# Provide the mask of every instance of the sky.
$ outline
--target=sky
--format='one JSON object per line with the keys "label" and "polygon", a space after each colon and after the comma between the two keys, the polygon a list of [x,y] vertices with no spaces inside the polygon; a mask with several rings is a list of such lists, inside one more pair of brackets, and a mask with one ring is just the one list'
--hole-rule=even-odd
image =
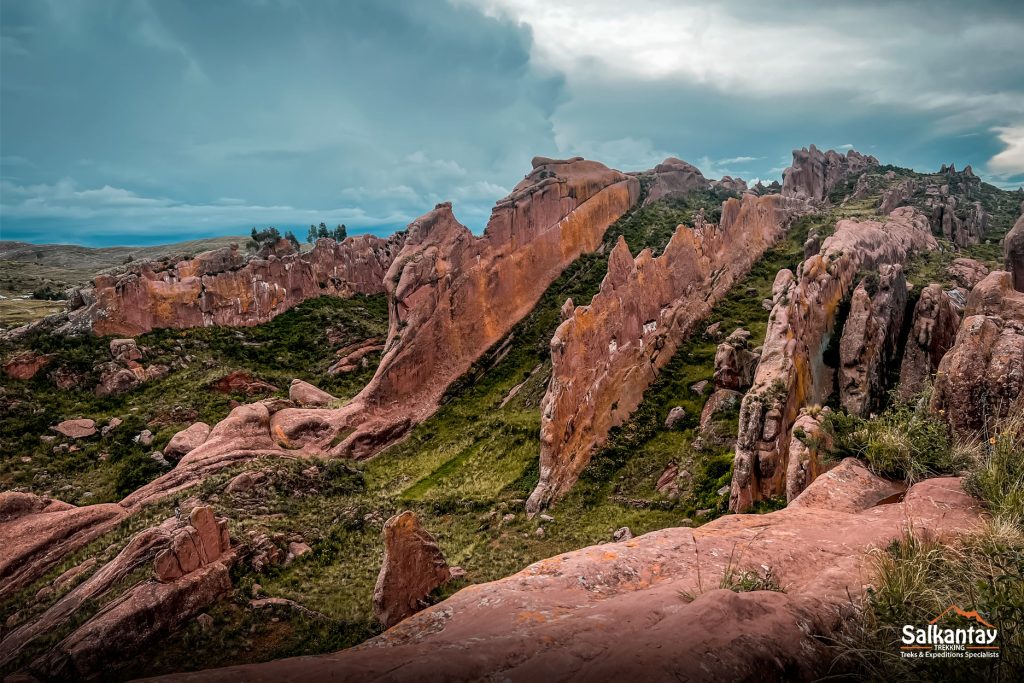
{"label": "sky", "polygon": [[99,245],[157,243],[250,231],[270,224],[300,235],[310,223],[347,224],[350,233],[392,233],[442,201],[453,201],[456,217],[475,231],[483,230],[492,206],[529,171],[532,156],[585,156],[626,171],[648,169],[669,155],[688,160],[710,177],[779,180],[796,147],[856,149],[897,165],[932,171],[944,163],[971,164],[984,179],[1009,189],[1024,184],[1024,2],[740,0],[723,4],[712,0],[346,0],[1,0],[0,5],[0,239]]}

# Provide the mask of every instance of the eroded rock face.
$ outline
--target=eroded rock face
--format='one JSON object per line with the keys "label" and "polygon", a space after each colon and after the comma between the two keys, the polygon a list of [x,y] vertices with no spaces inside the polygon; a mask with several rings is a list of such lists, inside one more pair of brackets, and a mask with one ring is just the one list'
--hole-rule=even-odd
{"label": "eroded rock face", "polygon": [[920,183],[915,179],[907,179],[891,187],[884,192],[878,209],[878,213],[884,216],[889,214],[893,210],[905,204],[914,194],[920,190]]}
{"label": "eroded rock face", "polygon": [[740,414],[730,505],[732,511],[746,511],[757,500],[784,494],[791,427],[801,407],[823,402],[831,392],[832,371],[823,364],[822,355],[828,343],[840,304],[850,293],[859,270],[879,270],[883,265],[903,263],[913,252],[938,249],[926,218],[909,207],[901,207],[893,211],[884,222],[840,220],[834,234],[824,241],[821,252],[800,264],[796,278],[784,278],[775,295],[766,338],[752,388],[743,399]]}
{"label": "eroded rock face", "polygon": [[[361,647],[325,656],[296,658],[167,677],[160,680],[214,682],[345,679],[403,681],[556,680],[814,680],[837,672],[829,670],[833,657],[821,642],[845,623],[843,608],[863,595],[869,552],[911,532],[944,538],[969,531],[981,523],[980,511],[955,479],[930,479],[912,487],[901,502],[872,506],[886,500],[885,485],[854,460],[820,478],[787,509],[763,515],[727,515],[698,528],[668,528],[615,544],[596,545],[539,562],[512,576],[463,591],[419,613]],[[761,572],[769,566],[785,591],[734,592],[717,588],[728,562],[742,556],[741,569]],[[851,496],[842,483],[859,479]],[[867,488],[873,495],[855,495]]]}
{"label": "eroded rock face", "polygon": [[975,259],[963,258],[955,258],[948,267],[947,271],[957,282],[962,287],[969,290],[988,275],[989,269],[983,264]]}
{"label": "eroded rock face", "polygon": [[650,188],[644,204],[648,205],[662,199],[684,196],[690,192],[710,189],[711,181],[704,177],[700,170],[691,164],[677,158],[671,157],[666,159],[653,169],[655,179]]}
{"label": "eroded rock face", "polygon": [[876,278],[863,278],[853,293],[850,311],[843,330],[839,350],[839,383],[840,401],[849,413],[866,417],[879,406],[886,390],[884,379],[886,366],[895,358],[906,309],[908,293],[902,267],[899,263],[882,265]]}
{"label": "eroded rock face", "polygon": [[89,331],[98,335],[134,336],[160,328],[181,329],[216,325],[246,326],[264,323],[307,299],[324,295],[349,296],[357,293],[374,294],[384,292],[384,276],[403,243],[404,235],[398,234],[386,240],[368,235],[349,238],[340,243],[322,238],[312,250],[304,254],[290,253],[290,247],[280,246],[271,253],[249,258],[235,246],[209,251],[165,267],[154,263],[135,265],[121,275],[99,275],[90,287],[81,289],[71,298],[81,304],[70,311],[57,330],[68,332]]}
{"label": "eroded rock face", "polygon": [[952,166],[944,166],[939,173],[946,175],[947,181],[940,185],[931,185],[926,188],[926,206],[931,207],[931,221],[933,231],[951,241],[959,247],[980,244],[984,238],[991,218],[979,201],[971,201],[978,196],[981,181],[973,172],[969,165],[960,173]]}
{"label": "eroded rock face", "polygon": [[875,157],[869,155],[865,156],[851,149],[845,156],[832,150],[822,153],[813,144],[808,148],[793,151],[793,164],[783,172],[782,195],[815,201],[824,201],[838,184],[850,177],[860,174],[879,163]]}
{"label": "eroded rock face", "polygon": [[808,411],[805,407],[800,413],[793,425],[790,441],[786,480],[786,498],[788,503],[802,494],[807,488],[824,471],[823,456],[831,447],[831,439],[827,432],[822,429],[822,423],[828,408],[818,411]]}
{"label": "eroded rock face", "polygon": [[912,322],[901,365],[899,387],[900,395],[905,401],[924,390],[926,382],[934,373],[944,355],[953,345],[960,322],[960,312],[940,284],[930,284],[922,290],[914,309]]}
{"label": "eroded rock face", "polygon": [[[442,204],[410,225],[404,247],[385,278],[390,308],[390,330],[378,371],[361,393],[343,408],[333,411],[283,410],[273,416],[275,436],[283,436],[288,446],[312,448],[342,457],[368,457],[405,434],[412,425],[433,413],[445,389],[531,310],[552,281],[579,255],[598,249],[608,226],[635,204],[639,193],[639,181],[597,163],[576,158],[565,161],[535,158],[533,171],[496,205],[483,236],[477,237],[455,220],[450,204]],[[350,432],[339,444],[330,443],[342,429]]]}
{"label": "eroded rock face", "polygon": [[[98,612],[30,666],[28,672],[46,680],[101,680],[110,669],[121,665],[174,627],[186,621],[231,589],[228,569],[233,560],[225,520],[216,519],[210,506],[197,506],[191,510],[187,524],[171,518],[132,537],[118,555],[61,597],[44,611],[5,635],[0,644],[0,666],[7,664],[29,643],[68,623],[86,601],[101,598],[119,582],[141,566],[151,562],[157,580],[137,584],[107,609]],[[89,571],[90,567],[83,566],[73,569],[80,574]]]}
{"label": "eroded rock face", "polygon": [[610,256],[608,270],[599,291],[588,306],[578,306],[558,328],[551,342],[552,376],[542,404],[540,480],[526,507],[532,514],[569,490],[588,461],[594,448],[604,441],[610,429],[625,420],[636,407],[660,368],[670,359],[679,345],[762,253],[782,236],[793,217],[805,209],[805,203],[775,195],[760,197],[746,195],[742,200],[730,199],[724,202],[720,226],[678,227],[662,255],[655,259],[648,248],[633,259],[624,240],[620,239]]}
{"label": "eroded rock face", "polygon": [[751,349],[749,344],[750,332],[741,328],[734,331],[717,348],[714,362],[715,368],[713,379],[717,388],[738,391],[746,390],[751,385],[760,355]]}
{"label": "eroded rock face", "polygon": [[943,416],[955,430],[966,433],[977,432],[1010,413],[1024,410],[1024,294],[1012,289],[1010,273],[995,270],[972,290],[963,321],[957,333],[955,343],[942,359],[939,365],[930,407]]}
{"label": "eroded rock face", "polygon": [[408,510],[388,519],[383,528],[385,544],[384,561],[373,592],[374,613],[380,623],[389,628],[426,606],[425,600],[437,588],[450,580],[451,576],[447,563],[435,539],[424,529],[417,516]]}
{"label": "eroded rock face", "polygon": [[1004,264],[1005,270],[1012,273],[1014,286],[1017,291],[1024,292],[1024,213],[1016,221],[1014,226],[1005,237],[1003,242],[1005,255]]}

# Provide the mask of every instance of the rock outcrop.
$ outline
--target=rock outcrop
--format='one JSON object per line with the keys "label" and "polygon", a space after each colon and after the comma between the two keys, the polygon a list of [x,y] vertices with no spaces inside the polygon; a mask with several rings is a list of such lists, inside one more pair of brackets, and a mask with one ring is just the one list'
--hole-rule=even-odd
{"label": "rock outcrop", "polygon": [[424,529],[417,516],[408,510],[388,519],[383,528],[385,547],[383,563],[373,593],[374,614],[380,623],[389,628],[427,606],[426,600],[434,590],[451,580],[451,573],[447,563],[433,536]]}
{"label": "rock outcrop", "polygon": [[861,154],[852,149],[847,152],[845,156],[832,150],[822,153],[813,144],[808,148],[793,151],[793,164],[783,172],[782,195],[820,202],[826,200],[832,191],[841,183],[852,177],[860,174],[879,163],[875,157]]}
{"label": "rock outcrop", "polygon": [[939,173],[946,176],[946,181],[941,184],[933,184],[925,188],[926,197],[925,206],[931,209],[931,221],[933,232],[950,240],[958,247],[981,244],[992,218],[977,199],[981,182],[968,165],[962,172],[957,172],[953,166],[943,166]]}
{"label": "rock outcrop", "polygon": [[[728,515],[698,528],[668,528],[618,543],[593,546],[538,562],[511,577],[468,588],[412,617],[362,646],[330,655],[297,658],[165,677],[157,680],[207,682],[302,680],[472,681],[485,680],[813,680],[836,674],[826,642],[845,622],[851,599],[861,600],[869,567],[866,553],[911,533],[941,538],[970,531],[982,522],[975,502],[962,492],[959,479],[932,479],[914,485],[900,502],[885,504],[892,496],[892,485],[873,476],[857,461],[846,461],[813,484],[786,509],[763,515]],[[735,592],[718,588],[729,565],[742,558],[732,571],[772,572],[784,591]]]}
{"label": "rock outcrop", "polygon": [[926,218],[909,207],[895,209],[884,221],[840,220],[834,234],[824,241],[820,253],[801,263],[796,277],[782,270],[776,280],[773,309],[753,386],[742,401],[729,509],[739,512],[749,510],[755,501],[784,494],[786,490],[787,460],[792,425],[802,407],[824,401],[832,391],[833,371],[825,366],[822,357],[831,337],[840,303],[849,296],[857,273],[862,270],[879,270],[883,265],[903,263],[913,252],[938,249]]}
{"label": "rock outcrop", "polygon": [[968,299],[965,315],[956,336],[955,342],[939,363],[930,409],[944,416],[955,430],[965,433],[977,433],[990,427],[999,419],[1013,412],[1024,411],[1024,293],[1013,290],[1011,273],[994,271],[973,289]]}
{"label": "rock outcrop", "polygon": [[145,382],[163,378],[170,372],[169,368],[163,365],[143,366],[139,361],[144,358],[144,354],[134,339],[112,339],[109,345],[112,361],[99,365],[100,379],[95,391],[97,396],[103,397],[121,394],[133,390]]}
{"label": "rock outcrop", "polygon": [[338,401],[338,399],[327,392],[320,389],[312,384],[299,379],[294,379],[289,388],[289,399],[297,405],[303,407],[320,407],[329,405]]}
{"label": "rock outcrop", "polygon": [[974,259],[966,258],[955,258],[947,268],[948,274],[962,287],[969,290],[986,277],[990,271],[984,264]]}
{"label": "rock outcrop", "polygon": [[53,359],[53,354],[41,354],[31,350],[26,350],[13,355],[3,363],[3,372],[12,379],[24,381],[30,379],[36,375],[38,371],[50,363]]}
{"label": "rock outcrop", "polygon": [[264,323],[307,299],[324,295],[349,296],[357,293],[376,294],[384,291],[384,276],[403,244],[404,235],[399,233],[386,240],[368,235],[349,238],[340,243],[321,238],[310,252],[294,254],[286,243],[272,253],[249,258],[235,246],[204,252],[190,259],[164,266],[158,263],[133,264],[126,272],[117,275],[103,274],[94,279],[92,286],[80,289],[71,298],[71,309],[55,319],[58,331],[69,332],[87,331],[97,335],[135,336],[160,328],[182,329],[215,325],[246,326]]}
{"label": "rock outcrop", "polygon": [[849,314],[843,328],[839,349],[839,394],[841,404],[849,413],[866,417],[878,408],[886,391],[885,381],[886,367],[895,360],[907,304],[908,290],[902,267],[897,263],[881,265],[877,274],[864,278],[853,292]]}
{"label": "rock outcrop", "polygon": [[930,284],[922,290],[914,311],[901,365],[899,384],[900,395],[905,401],[924,390],[926,383],[936,371],[942,358],[953,345],[960,322],[960,312],[940,284]]}
{"label": "rock outcrop", "polygon": [[791,219],[806,208],[804,202],[775,195],[760,197],[746,195],[742,200],[730,199],[723,204],[721,224],[678,228],[661,256],[654,258],[649,248],[632,259],[626,242],[621,238],[610,255],[608,271],[599,291],[588,306],[579,306],[558,328],[551,342],[552,374],[542,405],[541,431],[540,480],[526,507],[532,514],[569,490],[591,457],[593,449],[605,440],[610,429],[624,421],[639,404],[644,392],[696,324],[767,249],[783,235]]}
{"label": "rock outcrop", "polygon": [[1014,287],[1017,291],[1024,292],[1024,212],[1015,223],[1013,227],[1005,237],[1003,241],[1004,249],[1004,266],[1006,271],[1012,273]]}
{"label": "rock outcrop", "polygon": [[752,384],[754,375],[760,355],[757,351],[750,349],[749,339],[751,335],[749,331],[741,328],[733,331],[717,348],[714,363],[715,369],[713,378],[716,388],[738,391],[746,390]]}
{"label": "rock outcrop", "polygon": [[904,205],[911,197],[921,189],[919,181],[912,178],[903,181],[892,186],[883,193],[878,210],[879,214],[884,216],[889,214],[894,209]]}
{"label": "rock outcrop", "polygon": [[203,444],[209,436],[211,430],[210,426],[202,422],[197,422],[187,428],[176,433],[170,440],[163,450],[164,457],[174,463]]}
{"label": "rock outcrop", "polygon": [[[533,171],[496,205],[483,235],[477,238],[455,219],[450,204],[441,204],[409,226],[405,246],[390,268],[385,281],[390,305],[390,327],[384,353],[373,379],[348,405],[336,410],[284,410],[274,415],[274,434],[287,447],[303,447],[343,457],[366,458],[405,434],[412,425],[433,413],[446,388],[529,312],[553,280],[580,255],[598,249],[608,226],[633,206],[639,197],[639,181],[595,162],[575,158],[565,161],[535,158]],[[341,432],[348,433],[338,444],[334,438]]]}
{"label": "rock outcrop", "polygon": [[803,493],[811,482],[815,481],[825,470],[823,457],[831,447],[831,437],[822,427],[823,420],[828,409],[812,410],[803,408],[795,421],[791,433],[786,481],[786,502],[791,502]]}
{"label": "rock outcrop", "polygon": [[687,162],[670,156],[653,169],[654,180],[650,187],[644,204],[648,205],[660,200],[686,196],[690,192],[706,190],[712,186],[710,181],[704,177],[698,168]]}

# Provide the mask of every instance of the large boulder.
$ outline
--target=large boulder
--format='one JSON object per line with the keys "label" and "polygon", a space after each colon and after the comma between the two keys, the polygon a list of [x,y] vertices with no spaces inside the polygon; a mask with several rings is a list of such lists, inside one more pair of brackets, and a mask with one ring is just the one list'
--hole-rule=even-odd
{"label": "large boulder", "polygon": [[210,426],[202,422],[198,422],[176,433],[170,440],[163,450],[164,457],[174,463],[203,444],[209,436],[211,430]]}
{"label": "large boulder", "polygon": [[36,375],[38,371],[50,363],[53,358],[53,354],[41,354],[31,350],[27,350],[15,354],[6,360],[3,366],[4,373],[10,378],[24,381],[30,379]]}
{"label": "large boulder", "polygon": [[674,157],[669,157],[653,169],[654,181],[649,189],[645,204],[650,204],[658,200],[684,196],[692,192],[704,190],[711,188],[711,182],[705,178],[698,168],[689,163]]}
{"label": "large boulder", "polygon": [[75,439],[86,438],[95,435],[97,431],[94,420],[86,418],[65,420],[50,429],[66,437]]}
{"label": "large boulder", "polygon": [[434,590],[450,580],[451,573],[444,557],[434,538],[424,529],[416,515],[408,510],[388,519],[383,528],[385,547],[383,563],[373,593],[373,606],[375,615],[382,625],[389,628],[426,606],[426,600]]}
{"label": "large boulder", "polygon": [[759,358],[759,353],[751,350],[749,344],[750,332],[741,328],[732,333],[717,347],[714,362],[715,369],[713,378],[716,388],[737,391],[746,390],[751,385]]}
{"label": "large boulder", "polygon": [[329,405],[337,402],[337,398],[327,392],[320,389],[312,384],[296,378],[292,382],[289,388],[289,399],[299,406],[304,407],[320,407]]}

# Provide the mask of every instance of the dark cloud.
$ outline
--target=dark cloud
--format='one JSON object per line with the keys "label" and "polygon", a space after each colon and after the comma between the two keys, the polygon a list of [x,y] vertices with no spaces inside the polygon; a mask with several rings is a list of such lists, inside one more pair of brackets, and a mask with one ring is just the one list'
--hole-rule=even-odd
{"label": "dark cloud", "polygon": [[1006,185],[1024,178],[1024,57],[1021,45],[1024,15],[1021,3],[884,2],[704,2],[497,0],[322,1],[318,0],[151,1],[4,0],[0,5],[2,237],[89,242],[145,242],[236,231],[257,223],[297,226],[321,220],[384,233],[400,226],[444,199],[453,199],[460,219],[479,230],[493,205],[527,170],[531,156],[583,154],[625,169],[648,168],[669,153],[687,158],[714,174],[777,178],[793,147],[853,145],[893,163],[931,169],[944,162],[970,163]]}

